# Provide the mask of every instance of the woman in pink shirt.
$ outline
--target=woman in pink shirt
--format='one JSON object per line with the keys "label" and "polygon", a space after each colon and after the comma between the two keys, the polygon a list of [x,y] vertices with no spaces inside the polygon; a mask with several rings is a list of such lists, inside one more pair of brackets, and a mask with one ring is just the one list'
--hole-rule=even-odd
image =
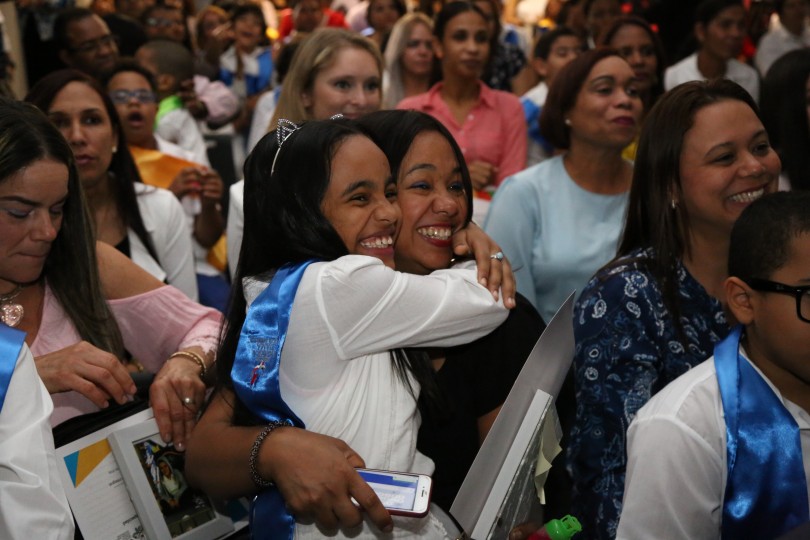
{"label": "woman in pink shirt", "polygon": [[0,100],[0,234],[0,320],[27,333],[26,340],[35,358],[37,371],[55,404],[51,422],[54,426],[72,417],[131,400],[137,389],[123,360],[130,354],[129,364],[156,374],[150,388],[150,399],[162,438],[182,451],[205,395],[204,377],[212,366],[217,346],[220,318],[217,312],[195,303],[174,287],[164,285],[111,246],[94,240],[92,227],[71,148],[50,121],[32,105]]}
{"label": "woman in pink shirt", "polygon": [[492,192],[504,178],[524,169],[526,165],[527,130],[519,98],[509,93],[490,89],[480,81],[490,54],[489,28],[484,14],[473,3],[456,1],[445,5],[437,15],[434,30],[436,41],[435,53],[441,64],[443,79],[424,94],[405,99],[398,104],[398,109],[414,109],[428,113],[440,120],[456,139],[467,161],[474,187],[479,192]]}

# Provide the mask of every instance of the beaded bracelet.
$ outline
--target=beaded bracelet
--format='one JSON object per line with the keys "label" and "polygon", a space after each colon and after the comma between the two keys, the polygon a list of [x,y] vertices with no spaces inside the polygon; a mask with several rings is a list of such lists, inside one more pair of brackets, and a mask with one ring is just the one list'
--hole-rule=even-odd
{"label": "beaded bracelet", "polygon": [[254,484],[261,489],[265,489],[274,486],[274,482],[266,480],[259,474],[257,464],[260,448],[266,437],[276,429],[280,427],[290,426],[289,423],[282,421],[270,421],[259,434],[255,440],[252,446],[249,458],[249,468]]}
{"label": "beaded bracelet", "polygon": [[200,375],[201,380],[206,378],[207,368],[202,356],[194,352],[188,351],[177,351],[170,356],[170,358],[181,357],[186,358],[193,361],[198,364],[201,370]]}

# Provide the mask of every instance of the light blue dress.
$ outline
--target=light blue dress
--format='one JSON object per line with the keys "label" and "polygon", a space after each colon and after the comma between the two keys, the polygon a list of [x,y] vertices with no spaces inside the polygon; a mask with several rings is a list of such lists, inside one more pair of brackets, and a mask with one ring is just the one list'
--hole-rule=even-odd
{"label": "light blue dress", "polygon": [[565,169],[562,156],[557,156],[507,178],[497,191],[488,213],[484,229],[500,246],[510,261],[516,276],[518,291],[529,299],[545,320],[549,321],[569,294],[574,290],[581,291],[598,269],[615,256],[619,237],[624,223],[628,194],[604,195],[586,191],[574,182]]}

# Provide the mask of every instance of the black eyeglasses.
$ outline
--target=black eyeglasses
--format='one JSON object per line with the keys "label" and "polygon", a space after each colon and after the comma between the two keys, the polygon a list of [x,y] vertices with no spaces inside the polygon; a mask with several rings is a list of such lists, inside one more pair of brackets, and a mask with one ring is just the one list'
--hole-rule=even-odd
{"label": "black eyeglasses", "polygon": [[118,44],[118,37],[111,34],[108,34],[97,39],[88,41],[80,44],[77,46],[69,48],[72,52],[83,53],[91,53],[96,51],[102,47],[111,47]]}
{"label": "black eyeglasses", "polygon": [[146,104],[156,102],[156,96],[154,92],[144,89],[131,90],[123,89],[119,89],[110,92],[109,94],[112,101],[116,104],[124,104],[129,103],[130,100],[134,98],[138,102]]}
{"label": "black eyeglasses", "polygon": [[784,284],[768,280],[753,278],[744,280],[751,288],[758,291],[779,293],[794,296],[796,303],[796,308],[799,319],[810,324],[810,286],[798,287]]}

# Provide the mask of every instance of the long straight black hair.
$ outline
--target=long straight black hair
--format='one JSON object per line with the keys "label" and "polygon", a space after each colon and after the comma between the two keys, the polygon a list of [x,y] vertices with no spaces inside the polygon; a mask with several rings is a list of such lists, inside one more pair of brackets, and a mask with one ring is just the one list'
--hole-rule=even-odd
{"label": "long straight black hair", "polygon": [[680,162],[686,132],[693,127],[696,114],[705,107],[721,101],[732,100],[743,102],[761,119],[756,103],[746,90],[730,80],[717,79],[709,81],[694,81],[682,84],[662,96],[650,112],[643,125],[637,152],[629,198],[627,220],[615,259],[606,266],[610,267],[627,263],[622,258],[639,248],[652,248],[652,257],[638,260],[653,274],[660,284],[666,308],[672,315],[676,325],[680,328],[677,269],[678,262],[690,253],[690,220],[684,204],[678,204],[682,197]]}
{"label": "long straight black hair", "polygon": [[[232,289],[232,294],[217,360],[218,386],[232,389],[231,372],[247,310],[242,278],[267,274],[288,263],[299,263],[312,259],[331,261],[350,253],[337,232],[322,213],[321,205],[329,185],[332,161],[340,145],[351,136],[373,137],[355,122],[340,119],[307,122],[286,138],[280,148],[275,131],[264,136],[248,157],[244,166],[245,187],[244,198],[244,235]],[[402,349],[390,352],[397,372],[416,399],[416,392],[410,383],[409,373],[422,386],[431,384],[430,360],[423,354],[410,354]],[[234,405],[234,423],[249,424],[258,422],[237,399]]]}
{"label": "long straight black hair", "polygon": [[47,114],[57,94],[71,82],[79,82],[86,85],[100,97],[118,140],[118,149],[113,155],[108,169],[113,183],[113,193],[118,212],[127,228],[131,228],[146,248],[148,252],[158,263],[162,264],[144,224],[137,202],[137,196],[134,184],[142,182],[139,172],[126,144],[126,137],[116,110],[109,96],[94,79],[78,70],[64,69],[53,72],[37,82],[25,97],[25,101],[31,103]]}
{"label": "long straight black hair", "polygon": [[43,269],[43,276],[68,317],[82,339],[123,359],[124,347],[119,328],[105,300],[101,287],[97,264],[95,244],[90,219],[76,169],[72,151],[66,141],[40,110],[29,104],[0,97],[0,184],[22,169],[40,160],[50,159],[65,165],[68,170],[68,195],[63,208],[62,226],[52,244]]}

